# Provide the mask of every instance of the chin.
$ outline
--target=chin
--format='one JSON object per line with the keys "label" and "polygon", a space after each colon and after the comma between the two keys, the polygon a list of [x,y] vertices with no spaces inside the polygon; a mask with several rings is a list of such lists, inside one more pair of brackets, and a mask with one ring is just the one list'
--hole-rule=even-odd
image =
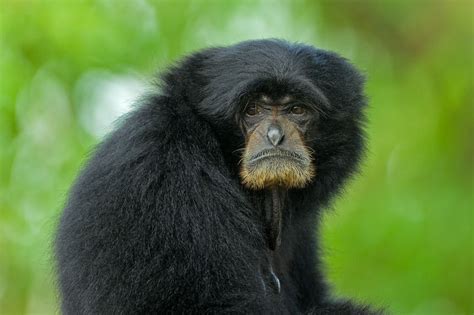
{"label": "chin", "polygon": [[280,187],[288,189],[293,188],[303,188],[308,184],[315,175],[315,171],[311,161],[302,157],[291,154],[284,154],[266,153],[264,154],[259,154],[254,158],[244,162],[240,174],[244,186],[253,190],[259,190]]}

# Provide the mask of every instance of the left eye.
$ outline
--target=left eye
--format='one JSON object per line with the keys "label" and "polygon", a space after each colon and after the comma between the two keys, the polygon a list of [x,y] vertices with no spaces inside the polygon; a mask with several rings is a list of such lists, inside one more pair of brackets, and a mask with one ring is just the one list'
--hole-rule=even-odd
{"label": "left eye", "polygon": [[306,109],[305,108],[301,106],[296,105],[292,107],[291,106],[290,112],[291,114],[298,115],[302,115],[306,113]]}
{"label": "left eye", "polygon": [[260,114],[260,110],[258,106],[254,104],[250,104],[246,109],[245,112],[247,116],[255,116],[259,114]]}

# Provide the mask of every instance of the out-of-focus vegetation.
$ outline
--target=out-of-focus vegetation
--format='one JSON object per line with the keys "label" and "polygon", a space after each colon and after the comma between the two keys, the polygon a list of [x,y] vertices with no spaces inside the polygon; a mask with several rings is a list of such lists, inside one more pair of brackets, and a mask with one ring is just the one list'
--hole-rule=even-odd
{"label": "out-of-focus vegetation", "polygon": [[52,314],[58,310],[51,253],[51,242],[56,221],[69,187],[89,151],[111,127],[111,122],[128,109],[154,72],[183,55],[201,47],[228,44],[251,38],[276,37],[305,42],[342,53],[367,73],[370,101],[368,133],[370,138],[369,151],[361,175],[349,185],[345,195],[334,204],[334,209],[325,218],[321,235],[326,267],[336,295],[350,297],[387,307],[396,314],[473,314],[473,152],[473,3],[469,1],[287,1],[182,1],[154,2],[145,0],[127,1],[24,1],[0,0],[0,314]]}

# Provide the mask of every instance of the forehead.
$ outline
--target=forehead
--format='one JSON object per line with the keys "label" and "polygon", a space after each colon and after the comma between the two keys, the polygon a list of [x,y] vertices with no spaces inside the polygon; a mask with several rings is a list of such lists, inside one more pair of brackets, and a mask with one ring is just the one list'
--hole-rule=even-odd
{"label": "forehead", "polygon": [[267,105],[280,104],[285,104],[289,103],[294,100],[294,97],[288,94],[280,96],[274,97],[264,93],[259,93],[261,94],[256,95],[255,100],[262,103]]}

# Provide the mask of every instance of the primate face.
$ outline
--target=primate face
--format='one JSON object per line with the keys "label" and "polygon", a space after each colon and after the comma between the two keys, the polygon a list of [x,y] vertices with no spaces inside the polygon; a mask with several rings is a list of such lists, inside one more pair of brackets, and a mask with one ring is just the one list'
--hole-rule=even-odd
{"label": "primate face", "polygon": [[239,121],[246,138],[245,149],[242,156],[240,174],[243,184],[250,189],[259,190],[273,187],[294,188],[300,188],[305,186],[315,174],[312,152],[306,144],[309,129],[318,117],[318,113],[313,107],[299,101],[291,96],[286,96],[274,99],[266,95],[259,95],[250,100],[241,113]]}

